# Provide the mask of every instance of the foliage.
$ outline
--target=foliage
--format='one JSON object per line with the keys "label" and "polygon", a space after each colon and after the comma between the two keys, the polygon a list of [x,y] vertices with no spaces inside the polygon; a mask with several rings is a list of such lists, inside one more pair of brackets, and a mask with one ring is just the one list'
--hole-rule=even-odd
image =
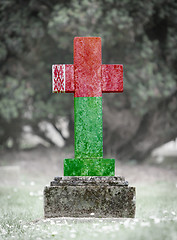
{"label": "foliage", "polygon": [[[73,110],[72,101],[72,96],[58,95],[51,95],[51,63],[72,63],[73,45],[73,37],[78,36],[102,36],[103,63],[123,63],[125,75],[124,82],[124,92],[120,99],[114,94],[108,96],[104,95],[105,106],[116,112],[128,109],[132,116],[136,114],[138,125],[143,117],[150,111],[158,108],[158,104],[173,94],[176,88],[177,76],[176,66],[177,50],[176,22],[177,18],[177,4],[175,0],[168,1],[164,0],[142,1],[138,0],[134,2],[130,0],[119,1],[109,0],[97,0],[49,1],[36,0],[21,1],[12,0],[0,2],[0,61],[1,65],[0,80],[0,96],[1,100],[0,107],[0,143],[5,146],[8,137],[12,136],[11,127],[20,121],[22,125],[27,123],[37,127],[40,120],[47,120],[55,124],[58,116],[66,116],[72,121],[71,115]],[[12,138],[18,142],[21,131],[21,127]],[[105,120],[106,129],[110,128],[111,122]],[[107,139],[108,131],[107,129],[104,137]],[[109,147],[112,140],[106,141]],[[136,133],[129,134],[130,138]],[[173,113],[169,112],[170,119]],[[172,104],[173,110],[176,105]]]}

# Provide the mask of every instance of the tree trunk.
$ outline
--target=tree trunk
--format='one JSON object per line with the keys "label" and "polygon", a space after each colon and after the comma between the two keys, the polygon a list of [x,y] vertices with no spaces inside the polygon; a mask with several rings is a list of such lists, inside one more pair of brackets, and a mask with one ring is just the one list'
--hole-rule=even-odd
{"label": "tree trunk", "polygon": [[[117,128],[110,127],[113,125],[109,120],[109,126],[107,126],[107,131],[111,131],[106,134],[104,147],[106,148],[106,152],[109,153],[109,148],[112,149],[112,152],[115,153],[119,160],[124,160],[135,159],[138,161],[142,161],[146,159],[149,155],[153,149],[171,140],[176,138],[177,134],[177,126],[176,122],[177,116],[177,89],[171,96],[167,97],[160,102],[153,108],[140,118],[136,118],[132,112],[128,110],[129,116],[128,122],[129,120],[133,124],[127,124],[126,114],[125,110],[120,111],[119,115],[123,120],[124,118],[126,123],[122,122],[122,128],[120,123]],[[114,114],[109,111],[109,118],[115,118],[115,114]],[[126,138],[124,142],[123,136]],[[126,132],[123,135],[122,132]],[[123,127],[126,126],[126,129]]]}

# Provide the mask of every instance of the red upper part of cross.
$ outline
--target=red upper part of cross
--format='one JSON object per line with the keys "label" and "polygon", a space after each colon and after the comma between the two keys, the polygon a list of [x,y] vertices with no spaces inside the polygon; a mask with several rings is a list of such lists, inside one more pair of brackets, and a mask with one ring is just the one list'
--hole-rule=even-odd
{"label": "red upper part of cross", "polygon": [[74,37],[74,65],[53,65],[53,92],[74,92],[74,97],[101,97],[103,92],[123,92],[123,65],[118,64],[114,65],[102,65],[101,46],[101,38],[97,37]]}

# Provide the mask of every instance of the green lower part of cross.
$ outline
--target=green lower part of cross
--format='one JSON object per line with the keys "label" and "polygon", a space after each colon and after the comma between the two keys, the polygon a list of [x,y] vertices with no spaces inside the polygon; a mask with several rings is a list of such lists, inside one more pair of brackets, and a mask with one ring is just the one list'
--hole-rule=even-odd
{"label": "green lower part of cross", "polygon": [[83,158],[79,159],[65,159],[64,162],[64,176],[115,176],[115,159],[111,159],[95,158]]}
{"label": "green lower part of cross", "polygon": [[64,176],[115,176],[115,159],[103,159],[103,138],[102,115],[102,97],[74,97],[74,114],[75,122],[74,120],[75,136],[75,159],[64,159]]}
{"label": "green lower part of cross", "polygon": [[103,138],[102,115],[102,97],[75,97],[74,100],[74,117],[75,139],[75,158],[103,158]]}

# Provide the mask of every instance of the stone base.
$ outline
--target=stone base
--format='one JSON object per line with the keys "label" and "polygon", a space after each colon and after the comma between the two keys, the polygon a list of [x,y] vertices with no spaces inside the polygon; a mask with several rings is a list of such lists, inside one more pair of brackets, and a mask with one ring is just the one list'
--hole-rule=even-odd
{"label": "stone base", "polygon": [[81,217],[116,218],[133,218],[135,215],[135,187],[128,187],[128,182],[122,177],[75,177],[57,177],[52,181],[50,186],[46,186],[44,190],[44,214],[46,218],[63,217]]}

